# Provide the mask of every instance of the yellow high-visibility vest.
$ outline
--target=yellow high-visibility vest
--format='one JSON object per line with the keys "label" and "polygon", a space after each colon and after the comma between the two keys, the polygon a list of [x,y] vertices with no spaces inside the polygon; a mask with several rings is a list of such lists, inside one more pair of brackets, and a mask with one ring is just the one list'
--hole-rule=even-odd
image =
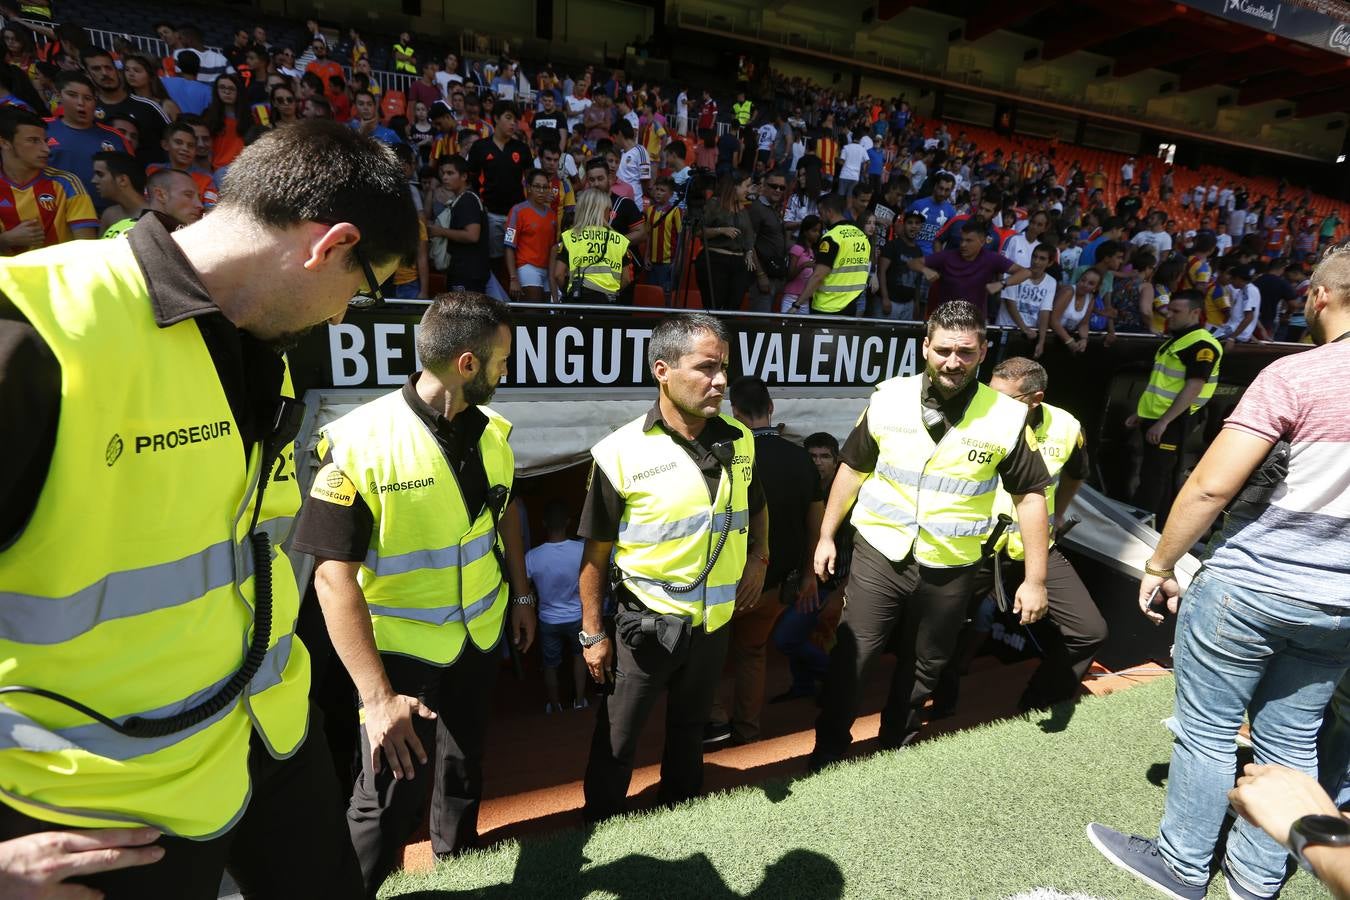
{"label": "yellow high-visibility vest", "polygon": [[854,303],[867,284],[871,258],[871,245],[865,233],[850,222],[840,222],[828,231],[825,237],[833,240],[838,248],[830,273],[824,278],[811,299],[811,310],[822,313],[833,313],[841,311]]}
{"label": "yellow high-visibility vest", "polygon": [[[658,425],[643,431],[645,416],[625,425],[592,448],[593,460],[625,502],[614,557],[627,589],[647,607],[658,613],[683,615],[712,632],[730,621],[734,608],[735,592],[747,559],[749,515],[748,488],[753,475],[755,449],[752,433],[729,415],[719,417],[737,429],[732,464],[724,467],[715,498],[710,498],[707,483],[694,460]],[[728,498],[731,504],[731,530],[716,563],[700,588],[687,593],[670,593],[657,582],[690,585],[705,566],[724,523]]]}
{"label": "yellow high-visibility vest", "polygon": [[[333,464],[319,471],[310,493],[338,504],[358,493],[374,517],[370,548],[357,576],[371,614],[377,648],[443,666],[453,663],[464,649],[466,634],[479,650],[491,650],[501,637],[509,590],[496,553],[503,552],[488,504],[471,522],[460,487],[438,442],[397,390],[360,407],[327,426],[318,450],[321,456],[331,445]],[[478,444],[489,486],[513,487],[514,457],[508,442],[511,424],[487,407],[477,408],[489,418]]]}
{"label": "yellow high-visibility vest", "polygon": [[[262,461],[262,446],[245,447],[198,324],[190,319],[161,328],[155,322],[144,277],[128,240],[51,246],[0,262],[0,289],[43,337],[60,363],[62,379],[60,418],[48,474],[32,518],[14,544],[0,552],[0,670],[5,684],[47,688],[114,719],[170,717],[213,695],[240,668],[253,634],[255,582],[249,533]],[[149,823],[171,834],[206,840],[234,825],[248,800],[250,734],[256,730],[273,756],[292,754],[304,737],[308,722],[309,656],[294,632],[300,597],[291,563],[281,548],[299,504],[292,456],[284,454],[266,480],[259,525],[271,542],[272,623],[267,655],[243,693],[219,714],[163,738],[127,737],[60,703],[23,693],[0,696],[0,713],[8,720],[0,741],[0,800],[30,817],[83,828]]]}
{"label": "yellow high-visibility vest", "polygon": [[[1042,414],[1041,422],[1033,431],[1043,460],[1052,480],[1045,490],[1048,517],[1053,519],[1056,492],[1060,479],[1060,473],[1075,448],[1083,446],[1083,433],[1079,421],[1067,411],[1043,402],[1040,407]],[[1000,485],[995,503],[995,514],[1005,513],[1013,517],[1014,521],[1005,531],[996,549],[1006,549],[1009,559],[1020,560],[1025,558],[1024,547],[1012,496]]]}
{"label": "yellow high-visibility vest", "polygon": [[997,466],[1015,447],[1026,426],[1027,406],[980,383],[963,416],[935,445],[922,421],[922,374],[882,381],[870,401],[866,412],[869,431],[881,451],[876,467],[862,483],[851,521],[860,535],[887,558],[899,562],[912,553],[921,565],[937,568],[959,567],[979,562],[983,541],[991,534],[995,523],[994,501],[1000,481]]}
{"label": "yellow high-visibility vest", "polygon": [[1209,346],[1198,353],[1203,354],[1207,351],[1213,354],[1214,366],[1199,395],[1190,406],[1190,413],[1194,413],[1204,406],[1214,394],[1218,382],[1220,363],[1223,352],[1222,345],[1202,326],[1179,337],[1167,340],[1156,351],[1148,385],[1138,401],[1136,411],[1138,418],[1153,420],[1161,418],[1184,388],[1186,380],[1185,363],[1180,357],[1180,352],[1198,343],[1204,343]]}
{"label": "yellow high-visibility vest", "polygon": [[748,100],[733,103],[733,115],[738,124],[743,127],[747,125],[750,119],[752,110],[752,102]]}
{"label": "yellow high-visibility vest", "polygon": [[611,229],[592,226],[583,228],[572,228],[562,234],[562,242],[567,252],[570,282],[579,279],[585,288],[615,296],[620,291],[623,266],[629,243],[628,238]]}
{"label": "yellow high-visibility vest", "polygon": [[[411,58],[415,52],[412,46],[395,43],[392,48],[395,54],[394,63],[394,70],[401,73],[416,74],[415,62]],[[410,58],[405,60],[398,57],[401,55],[406,55]]]}

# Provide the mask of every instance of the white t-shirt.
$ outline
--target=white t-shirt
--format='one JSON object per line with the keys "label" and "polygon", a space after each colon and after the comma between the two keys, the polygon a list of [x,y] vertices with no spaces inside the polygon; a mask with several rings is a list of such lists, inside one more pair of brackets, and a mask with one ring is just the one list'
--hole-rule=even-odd
{"label": "white t-shirt", "polygon": [[564,102],[567,118],[567,124],[569,133],[574,130],[576,126],[582,123],[582,117],[586,110],[593,104],[589,98],[583,97],[578,98],[574,95],[568,95]]}
{"label": "white t-shirt", "polygon": [[928,175],[926,164],[920,159],[915,159],[911,166],[911,180],[912,190],[918,192],[921,188]]}
{"label": "white t-shirt", "polygon": [[799,161],[805,154],[805,144],[803,139],[799,137],[794,141],[791,150],[791,158],[788,167],[790,171],[796,171]]}
{"label": "white t-shirt", "polygon": [[1233,243],[1233,239],[1231,235],[1227,233],[1219,233],[1215,235],[1216,247],[1216,254],[1220,256],[1227,254],[1232,247]]}
{"label": "white t-shirt", "polygon": [[[1024,323],[1031,328],[1036,328],[1039,320],[1039,313],[1043,311],[1048,313],[1052,311],[1058,284],[1055,279],[1044,273],[1039,282],[1034,282],[1029,279],[1019,284],[1003,289],[1003,299],[1012,301],[1017,308]],[[1005,303],[1000,302],[996,324],[1005,327],[1015,327],[1015,323]]]}
{"label": "white t-shirt", "polygon": [[859,180],[862,167],[867,163],[867,152],[859,143],[851,143],[844,146],[840,152],[840,158],[842,162],[838,177],[842,180],[855,181]]}
{"label": "white t-shirt", "polygon": [[[1031,264],[1031,257],[1035,247],[1041,242],[1031,242],[1022,233],[1017,233],[1008,238],[1003,247],[1002,251],[1003,255],[1024,268],[1029,268]],[[1005,289],[1003,296],[1010,297],[1012,293],[1021,285]]]}
{"label": "white t-shirt", "polygon": [[1228,230],[1230,237],[1242,237],[1245,233],[1247,218],[1246,210],[1232,210],[1229,215],[1228,220],[1229,225]]}
{"label": "white t-shirt", "polygon": [[676,106],[677,117],[687,118],[689,110],[688,105],[688,97],[687,92],[682,91],[677,95]]}
{"label": "white t-shirt", "polygon": [[[1221,338],[1232,337],[1241,343],[1250,340],[1258,323],[1260,307],[1260,293],[1258,288],[1249,283],[1244,290],[1234,286],[1230,288],[1231,305],[1227,322],[1222,328],[1216,329],[1216,336]],[[1235,331],[1248,311],[1252,313],[1251,321],[1239,332]]]}
{"label": "white t-shirt", "polygon": [[761,151],[771,151],[775,140],[777,136],[777,128],[771,123],[766,123],[758,129],[757,138],[757,148]]}
{"label": "white t-shirt", "polygon": [[1193,204],[1198,207],[1204,205],[1206,193],[1205,187],[1201,185],[1197,185],[1193,191]]}
{"label": "white t-shirt", "polygon": [[1233,209],[1234,201],[1234,191],[1226,187],[1218,191],[1218,203],[1225,210],[1230,211]]}
{"label": "white t-shirt", "polygon": [[1091,296],[1085,297],[1081,308],[1077,306],[1078,298],[1075,294],[1067,305],[1060,319],[1060,323],[1064,330],[1072,335],[1074,331],[1091,312],[1094,304]]}
{"label": "white t-shirt", "polygon": [[457,72],[453,73],[442,71],[438,71],[435,75],[436,82],[443,96],[447,96],[452,83],[463,84],[463,76]]}
{"label": "white t-shirt", "polygon": [[1123,181],[1128,182],[1132,182],[1134,175],[1134,167],[1131,163],[1122,164],[1121,171],[1121,176]]}
{"label": "white t-shirt", "polygon": [[1132,244],[1139,247],[1148,246],[1153,250],[1157,260],[1161,262],[1165,255],[1172,250],[1172,240],[1170,235],[1165,232],[1142,231],[1131,239]]}
{"label": "white t-shirt", "polygon": [[622,153],[617,171],[617,176],[619,180],[631,186],[634,194],[634,200],[640,212],[644,207],[642,180],[651,178],[651,166],[649,154],[644,147],[636,143],[632,148]]}

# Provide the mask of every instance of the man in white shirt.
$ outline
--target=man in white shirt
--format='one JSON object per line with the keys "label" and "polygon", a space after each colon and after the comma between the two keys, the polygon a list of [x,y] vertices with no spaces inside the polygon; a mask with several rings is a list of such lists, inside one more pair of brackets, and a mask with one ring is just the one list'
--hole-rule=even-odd
{"label": "man in white shirt", "polygon": [[444,59],[444,67],[436,73],[435,80],[443,95],[448,97],[451,84],[463,83],[463,77],[458,70],[459,62],[457,55],[449,52]]}
{"label": "man in white shirt", "polygon": [[1228,225],[1226,221],[1220,220],[1217,225],[1215,255],[1221,257],[1229,253],[1233,245],[1233,238],[1228,232]]}
{"label": "man in white shirt", "polygon": [[916,156],[913,160],[911,166],[910,174],[912,191],[916,193],[921,192],[923,185],[927,178],[928,173],[928,169],[925,161],[928,157],[928,153],[926,152]]}
{"label": "man in white shirt", "polygon": [[613,135],[616,146],[622,151],[616,175],[618,179],[632,187],[635,203],[640,212],[645,207],[644,196],[650,194],[651,180],[651,162],[647,150],[636,142],[636,132],[629,121],[622,119],[613,127]]}
{"label": "man in white shirt", "polygon": [[867,162],[867,152],[857,140],[863,134],[859,131],[851,136],[850,142],[840,150],[840,166],[838,172],[837,193],[845,197],[850,197],[853,188],[860,179],[863,168]]}
{"label": "man in white shirt", "polygon": [[757,130],[757,161],[763,164],[766,171],[771,168],[773,146],[778,134],[778,130],[772,121],[767,121]]}
{"label": "man in white shirt", "polygon": [[1050,245],[1040,244],[1033,250],[1031,258],[1031,276],[1025,281],[1004,289],[995,325],[1019,329],[1028,340],[1037,342],[1036,356],[1041,354],[1050,315],[1053,309],[1058,283],[1046,271],[1053,257]]}
{"label": "man in white shirt", "polygon": [[1135,157],[1131,157],[1121,166],[1121,180],[1127,188],[1132,185],[1134,179],[1135,161]]}
{"label": "man in white shirt", "polygon": [[1204,206],[1207,193],[1206,187],[1202,184],[1197,184],[1193,190],[1192,195],[1192,207],[1197,212],[1201,211]]}
{"label": "man in white shirt", "polygon": [[1172,237],[1165,231],[1166,213],[1154,212],[1149,215],[1148,222],[1150,228],[1135,235],[1131,240],[1131,244],[1138,247],[1146,246],[1152,249],[1158,262],[1163,261],[1173,248]]}
{"label": "man in white shirt", "polygon": [[681,89],[676,98],[676,128],[677,132],[680,136],[684,136],[688,134],[689,105],[687,89]]}
{"label": "man in white shirt", "polygon": [[1234,207],[1235,195],[1231,182],[1218,191],[1218,206],[1226,213],[1231,213]]}
{"label": "man in white shirt", "polygon": [[592,105],[592,101],[585,94],[587,83],[583,80],[575,83],[573,92],[566,97],[565,102],[568,132],[571,133],[582,121],[583,114]]}
{"label": "man in white shirt", "polygon": [[1252,340],[1259,320],[1260,302],[1260,292],[1252,282],[1255,276],[1255,267],[1250,265],[1236,267],[1229,272],[1231,303],[1228,320],[1225,324],[1214,328],[1213,333],[1216,338],[1228,342],[1248,342]]}

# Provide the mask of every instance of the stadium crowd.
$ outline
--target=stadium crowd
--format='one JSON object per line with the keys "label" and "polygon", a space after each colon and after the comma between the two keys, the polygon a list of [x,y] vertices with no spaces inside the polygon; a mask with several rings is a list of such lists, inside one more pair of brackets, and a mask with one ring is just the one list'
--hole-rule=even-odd
{"label": "stadium crowd", "polygon": [[[126,43],[100,49],[76,26],[45,27],[0,1],[6,57],[0,76],[0,245],[7,257],[90,237],[120,239],[236,215],[228,190],[259,181],[257,165],[293,134],[324,135],[307,120],[329,120],[390,147],[399,167],[399,200],[417,211],[416,244],[396,266],[355,257],[365,281],[353,306],[455,293],[500,327],[510,312],[480,298],[848,315],[929,323],[926,346],[950,339],[948,363],[929,355],[920,423],[938,443],[965,415],[930,386],[944,377],[1011,423],[1010,461],[991,478],[1026,519],[1010,560],[1033,587],[1047,565],[1028,514],[1052,484],[1034,435],[1051,431],[1063,458],[1053,474],[1065,506],[1088,470],[1077,421],[1044,405],[1046,371],[1035,362],[1052,344],[1081,355],[1094,332],[1178,337],[1198,328],[1219,344],[1329,339],[1305,303],[1344,303],[1344,285],[1313,274],[1343,225],[1338,209],[1284,182],[1257,189],[1240,179],[1180,172],[1154,159],[1125,158],[1111,174],[1058,141],[1009,141],[977,127],[919,119],[903,98],[852,97],[773,75],[762,98],[745,87],[730,98],[677,85],[630,84],[622,71],[561,73],[508,58],[462,62],[457,54],[423,54],[405,32],[389,48],[395,72],[412,77],[403,92],[380,84],[365,39],[353,28],[339,42],[312,20],[300,46],[269,43],[265,28],[242,28],[221,52],[193,24],[155,26],[168,54],[153,59]],[[763,566],[749,603],[738,598],[725,640],[735,691],[694,724],[705,747],[759,740],[768,645],[789,658],[793,684],[769,703],[825,696],[814,768],[843,755],[859,678],[890,638],[891,621],[856,660],[831,660],[856,534],[842,518],[868,476],[895,478],[889,447],[863,419],[846,441],[818,432],[797,448],[778,436],[768,386],[754,378],[731,383],[716,364],[703,376],[726,392],[732,418],[712,416],[739,450],[753,443],[754,481],[736,501],[751,523],[765,510],[774,527],[741,564]],[[584,580],[591,545],[622,542],[618,508],[600,477],[579,517],[558,502],[544,509],[545,540],[525,552],[516,508],[477,498],[506,545],[500,563],[512,594],[507,633],[522,654],[540,645],[547,715],[589,707],[607,671],[590,649],[603,643]],[[368,629],[332,638],[380,734],[369,731],[349,817],[367,892],[373,894],[422,813],[425,797],[395,788],[436,745],[437,715],[462,725],[487,709],[454,712],[411,696],[419,672],[370,674],[380,661]],[[321,559],[316,589],[326,615],[347,607],[372,538],[372,512],[343,492],[347,432],[338,427],[338,454],[321,444],[326,481],[303,514],[295,546]],[[1028,710],[1072,699],[1106,629],[1080,582],[1051,555],[1069,588],[1018,590],[1011,613],[1027,626],[1048,613],[1062,640],[1021,700]],[[489,353],[463,380],[413,381],[400,393],[456,466],[466,466],[465,434],[510,434],[494,414],[464,425],[458,414],[486,403],[506,353],[492,330]],[[925,646],[901,659],[890,746],[914,739],[918,712],[932,693],[937,716],[951,709],[960,658]],[[437,852],[453,854],[474,841],[481,748],[460,747],[436,760],[463,796],[442,797],[432,809]],[[1022,332],[1028,353],[999,365],[993,391],[973,381],[983,357],[985,321]],[[448,365],[454,304],[435,303],[422,359]],[[975,581],[940,594],[952,627],[941,641],[919,629],[912,642],[955,643]],[[866,541],[861,555],[879,595],[907,591]],[[715,320],[692,319],[677,357],[725,334]],[[612,771],[595,775],[596,792],[627,789],[621,750],[613,750]],[[977,550],[953,542],[927,550],[941,566]],[[601,747],[622,707],[607,700],[596,741]],[[619,810],[594,797],[588,770],[588,815],[598,819]],[[861,646],[869,612],[838,627]],[[716,493],[719,469],[710,446],[699,463]],[[494,667],[493,642],[469,629],[484,658]],[[971,627],[979,635],[995,612],[986,602]],[[874,543],[886,526],[871,521],[860,529]],[[1051,501],[1048,525],[1063,525],[1063,508]],[[1335,678],[1319,681],[1326,706]]]}

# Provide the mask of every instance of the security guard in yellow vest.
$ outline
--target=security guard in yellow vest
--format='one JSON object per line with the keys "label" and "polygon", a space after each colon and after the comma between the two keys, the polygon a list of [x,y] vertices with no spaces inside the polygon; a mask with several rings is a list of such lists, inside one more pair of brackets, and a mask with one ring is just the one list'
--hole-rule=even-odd
{"label": "security guard in yellow vest", "polygon": [[[360,897],[359,873],[334,792],[338,785],[322,738],[308,733],[309,654],[294,633],[301,596],[282,544],[299,505],[292,451],[298,406],[283,403],[284,364],[276,349],[319,322],[339,318],[362,285],[375,290],[417,238],[416,216],[399,165],[386,148],[337,124],[316,120],[265,135],[232,165],[232,192],[209,218],[180,229],[152,214],[141,219],[125,240],[50,247],[0,262],[0,431],[8,460],[0,479],[0,702],[0,897],[30,896],[69,876],[112,897],[215,898],[226,864],[249,895]],[[277,170],[292,171],[309,186],[303,207],[274,181]],[[40,832],[97,827],[60,844]]]}
{"label": "security guard in yellow vest", "polygon": [[819,201],[818,208],[824,231],[814,255],[814,269],[800,296],[809,297],[811,312],[838,315],[850,315],[857,300],[866,288],[871,264],[871,244],[865,233],[845,217],[845,199],[830,193]]}
{"label": "security guard in yellow vest", "polygon": [[317,449],[322,459],[297,529],[295,549],[316,555],[315,587],[336,650],[356,686],[362,708],[361,753],[363,768],[352,795],[347,818],[369,897],[374,896],[420,822],[430,794],[432,848],[439,856],[454,853],[476,842],[484,735],[504,631],[521,654],[534,641],[535,598],[528,592],[518,510],[511,498],[514,468],[509,422],[485,406],[505,372],[511,346],[510,309],[480,293],[441,294],[424,312],[416,339],[423,368],[399,390],[359,407],[326,426]]}
{"label": "security guard in yellow vest", "polygon": [[[647,359],[660,390],[650,412],[617,430],[592,448],[593,466],[579,533],[586,541],[580,578],[583,654],[591,676],[608,690],[600,705],[584,785],[586,818],[592,822],[622,812],[641,730],[656,700],[666,693],[665,747],[659,796],[662,803],[677,803],[698,794],[702,785],[702,741],[726,654],[732,613],[758,603],[768,563],[768,517],[762,490],[756,480],[754,440],[748,428],[719,411],[727,385],[728,336],[720,320],[702,313],[666,317],[653,329]],[[601,611],[611,576],[611,553],[618,605],[614,635],[605,632]]]}
{"label": "security guard in yellow vest", "polygon": [[1173,292],[1167,308],[1168,338],[1157,350],[1147,386],[1138,401],[1135,413],[1126,419],[1126,428],[1139,428],[1142,438],[1140,480],[1132,501],[1136,507],[1155,512],[1157,529],[1161,531],[1176,494],[1186,440],[1198,413],[1216,392],[1223,347],[1203,326],[1204,302],[1202,293],[1193,289]]}
{"label": "security guard in yellow vest", "polygon": [[417,75],[415,52],[408,32],[401,32],[398,41],[394,43],[392,47],[394,59],[394,71],[400,73],[411,75]]}
{"label": "security guard in yellow vest", "polygon": [[552,278],[557,290],[567,302],[609,304],[618,302],[620,292],[629,285],[630,277],[626,267],[630,239],[609,226],[611,211],[609,196],[600,190],[587,189],[578,199],[571,224],[563,233],[555,251],[555,262]]}
{"label": "security guard in yellow vest", "polygon": [[955,647],[972,587],[995,524],[995,497],[1000,483],[1014,498],[1026,549],[1025,579],[1016,592],[1016,610],[1026,623],[1044,616],[1046,601],[1047,516],[1044,493],[1050,478],[1026,423],[1027,407],[979,383],[976,376],[987,351],[984,317],[967,301],[945,303],[927,322],[924,374],[896,378],[879,385],[841,452],[841,461],[831,489],[815,557],[816,575],[825,580],[835,571],[834,537],[850,507],[856,535],[844,610],[826,678],[810,766],[815,770],[840,758],[849,746],[862,683],[879,654],[891,644],[899,655],[891,690],[895,714],[882,716],[882,746],[900,747],[917,735],[921,711]]}
{"label": "security guard in yellow vest", "polygon": [[747,100],[745,94],[742,92],[737,94],[737,98],[732,108],[734,119],[739,127],[744,128],[749,125],[753,109],[753,105],[751,101]]}
{"label": "security guard in yellow vest", "polygon": [[[1048,555],[1046,584],[1048,605],[1047,619],[1056,627],[1052,630],[1042,625],[1031,626],[1045,657],[1023,692],[1018,706],[1022,709],[1042,709],[1075,697],[1098,649],[1107,637],[1107,625],[1088,591],[1068,560],[1052,542]],[[1043,402],[1048,380],[1044,367],[1026,357],[1009,357],[995,367],[989,387],[1024,403],[1031,411],[1027,421],[1052,481],[1046,489],[1046,503],[1054,531],[1063,530],[1067,509],[1089,472],[1082,426],[1071,413]],[[995,511],[1015,518],[997,544],[998,555],[985,562],[972,595],[975,604],[1018,580],[1026,557],[1012,496],[1000,488],[995,501]],[[933,703],[945,714],[955,704],[960,658],[949,664]],[[963,638],[962,648],[973,651],[990,629],[975,624]],[[990,611],[975,614],[976,623],[989,621]]]}

